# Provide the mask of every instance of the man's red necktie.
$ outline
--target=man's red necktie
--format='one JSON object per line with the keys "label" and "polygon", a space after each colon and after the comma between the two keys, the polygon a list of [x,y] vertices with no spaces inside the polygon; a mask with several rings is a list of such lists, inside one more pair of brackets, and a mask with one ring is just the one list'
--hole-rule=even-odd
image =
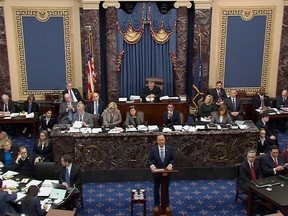
{"label": "man's red necktie", "polygon": [[278,167],[278,163],[277,158],[274,158],[275,167]]}
{"label": "man's red necktie", "polygon": [[255,169],[252,162],[251,165],[251,172],[252,180],[256,180],[256,178],[257,180],[256,175]]}

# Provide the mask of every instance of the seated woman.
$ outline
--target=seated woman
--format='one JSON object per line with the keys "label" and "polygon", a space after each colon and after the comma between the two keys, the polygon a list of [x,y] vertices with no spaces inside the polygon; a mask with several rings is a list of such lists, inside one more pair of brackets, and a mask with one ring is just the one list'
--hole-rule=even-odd
{"label": "seated woman", "polygon": [[37,139],[34,145],[34,152],[37,156],[37,158],[44,162],[49,162],[53,161],[52,144],[51,140],[49,139],[48,132],[44,130],[43,129],[40,133],[40,136],[38,140]]}
{"label": "seated woman", "polygon": [[45,205],[43,206],[43,210],[41,207],[40,200],[37,196],[39,189],[36,185],[31,185],[28,189],[26,196],[21,202],[21,205],[22,213],[25,213],[25,215],[34,216],[39,216],[46,215],[46,210],[47,206]]}
{"label": "seated woman", "polygon": [[49,133],[51,132],[53,127],[57,122],[56,117],[55,119],[52,115],[52,110],[50,109],[48,110],[47,110],[45,114],[41,116],[40,123],[40,130],[45,130],[49,132]]}
{"label": "seated woman", "polygon": [[137,127],[138,125],[142,125],[144,121],[144,118],[142,113],[138,112],[137,111],[135,107],[136,106],[130,106],[129,109],[129,113],[127,113],[125,123],[124,121],[124,126],[129,127]]}
{"label": "seated woman", "polygon": [[7,139],[10,139],[9,135],[4,131],[1,131],[0,134],[0,149],[3,149],[4,144],[5,144]]}
{"label": "seated woman", "polygon": [[[20,108],[22,113],[23,113],[27,112],[28,114],[33,112],[34,113],[38,113],[39,111],[39,107],[38,103],[35,102],[35,98],[33,94],[30,94],[27,98],[27,99],[24,103],[22,107]],[[22,132],[24,134],[28,131],[28,137],[32,137],[31,136],[32,127],[30,126],[25,126]]]}
{"label": "seated woman", "polygon": [[18,146],[12,144],[11,140],[7,139],[3,146],[3,149],[0,150],[0,165],[4,166],[4,172],[10,169],[10,168],[13,163],[13,159],[17,157],[18,153]]}
{"label": "seated woman", "polygon": [[232,122],[232,120],[229,114],[226,106],[225,105],[221,105],[218,110],[218,111],[213,113],[211,119],[210,123],[221,124],[231,124]]}
{"label": "seated woman", "polygon": [[213,103],[213,97],[211,95],[207,95],[205,98],[205,99],[204,103],[200,106],[199,111],[199,116],[205,119],[206,120],[210,120],[211,118],[211,113],[215,111],[217,111],[218,108],[216,104]]}
{"label": "seated woman", "polygon": [[103,120],[103,126],[107,127],[114,126],[118,126],[120,125],[122,121],[122,117],[120,112],[121,111],[117,109],[117,104],[114,102],[110,102],[108,106],[103,112],[101,116]]}

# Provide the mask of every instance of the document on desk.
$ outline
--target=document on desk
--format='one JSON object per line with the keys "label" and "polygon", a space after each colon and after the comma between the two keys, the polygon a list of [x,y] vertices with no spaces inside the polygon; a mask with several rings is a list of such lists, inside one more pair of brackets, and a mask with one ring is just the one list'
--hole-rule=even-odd
{"label": "document on desk", "polygon": [[[82,124],[83,126],[82,121],[75,121],[73,124],[73,128],[78,129],[82,128]],[[79,131],[78,130],[78,132],[79,132]]]}
{"label": "document on desk", "polygon": [[93,128],[91,132],[94,133],[98,133],[102,132],[102,128]]}
{"label": "document on desk", "polygon": [[34,185],[38,186],[42,181],[36,180],[31,180],[26,186],[26,188],[28,188],[32,185]]}
{"label": "document on desk", "polygon": [[253,180],[252,182],[256,187],[260,188],[276,185],[280,184],[280,181],[278,176],[274,176],[270,177],[261,179]]}
{"label": "document on desk", "polygon": [[39,188],[38,196],[47,197],[50,195],[53,188],[52,186],[50,187],[51,186],[46,187],[48,186],[41,186],[40,190]]}
{"label": "document on desk", "polygon": [[182,125],[173,125],[174,129],[177,131],[182,131],[183,128]]}
{"label": "document on desk", "polygon": [[18,193],[15,195],[17,195],[16,200],[13,201],[16,203],[20,201],[20,200],[26,196],[26,194],[20,192],[16,192]]}
{"label": "document on desk", "polygon": [[15,181],[10,179],[6,180],[3,181],[3,186],[6,186],[8,188],[16,188],[20,185]]}
{"label": "document on desk", "polygon": [[53,187],[52,183],[54,183],[58,184],[59,182],[59,180],[51,180],[45,179],[47,180],[44,180],[41,186],[48,187]]}
{"label": "document on desk", "polygon": [[26,118],[34,118],[35,114],[34,116],[34,112],[28,114],[27,113]]}
{"label": "document on desk", "polygon": [[2,178],[6,179],[11,178],[14,176],[20,174],[17,172],[8,170],[8,171],[3,174],[2,177]]}
{"label": "document on desk", "polygon": [[172,130],[170,128],[164,127],[162,130],[163,133],[171,132]]}

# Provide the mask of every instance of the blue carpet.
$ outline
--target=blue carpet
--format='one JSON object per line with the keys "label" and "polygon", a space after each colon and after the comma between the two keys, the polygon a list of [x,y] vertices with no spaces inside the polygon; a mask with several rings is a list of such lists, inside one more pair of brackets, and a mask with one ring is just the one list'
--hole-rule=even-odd
{"label": "blue carpet", "polygon": [[[170,202],[173,215],[186,216],[200,215],[219,216],[217,215],[241,216],[246,215],[245,204],[234,201],[235,197],[235,180],[200,180],[198,181],[172,181],[170,187]],[[145,189],[147,198],[147,215],[152,215],[153,203],[153,182],[136,182],[114,183],[92,183],[84,184],[84,206],[85,208],[79,211],[79,215],[84,216],[105,216],[109,215],[122,216],[126,216],[130,215],[130,191],[133,189]],[[137,204],[134,208],[134,215],[142,215],[143,205]]]}

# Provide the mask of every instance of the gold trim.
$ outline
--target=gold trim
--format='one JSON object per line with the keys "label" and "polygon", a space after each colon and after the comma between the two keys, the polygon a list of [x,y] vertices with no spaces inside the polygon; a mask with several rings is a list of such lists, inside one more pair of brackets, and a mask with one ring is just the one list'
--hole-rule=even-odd
{"label": "gold trim", "polygon": [[[222,7],[220,10],[221,24],[220,22],[221,32],[219,43],[218,62],[218,67],[219,71],[217,75],[218,80],[222,81],[225,87],[224,79],[225,75],[225,64],[226,52],[227,30],[227,22],[229,16],[240,16],[243,20],[248,21],[252,19],[256,16],[261,16],[265,15],[267,19],[266,24],[265,39],[263,52],[262,75],[261,82],[261,86],[266,87],[269,85],[269,71],[271,71],[271,61],[270,57],[273,44],[273,39],[271,35],[273,35],[273,25],[274,15],[276,12],[276,7],[258,8],[260,7],[241,7],[237,8],[231,7]],[[259,85],[254,87],[241,87],[241,90],[245,90],[247,92],[257,92],[259,89]]]}
{"label": "gold trim", "polygon": [[47,93],[59,93],[63,91],[57,90],[29,90],[28,87],[26,66],[25,49],[22,20],[23,17],[34,17],[41,22],[46,22],[51,17],[63,17],[63,31],[64,35],[65,51],[66,75],[67,82],[72,82],[73,74],[72,75],[73,65],[73,55],[71,47],[72,47],[73,39],[71,36],[71,32],[73,32],[72,25],[71,8],[63,8],[59,9],[53,8],[26,8],[12,7],[13,11],[13,15],[16,28],[15,31],[15,38],[17,50],[16,52],[18,57],[17,61],[18,67],[19,86],[22,92],[20,97],[26,96],[30,94],[37,96],[45,95]]}

